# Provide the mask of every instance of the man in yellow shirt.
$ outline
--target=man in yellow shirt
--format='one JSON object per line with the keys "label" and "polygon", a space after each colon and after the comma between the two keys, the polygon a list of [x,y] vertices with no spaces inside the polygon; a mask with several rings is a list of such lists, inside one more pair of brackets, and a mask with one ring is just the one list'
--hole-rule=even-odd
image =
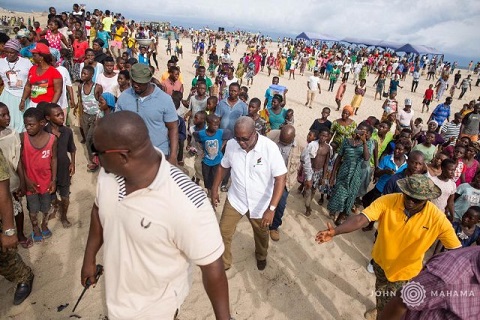
{"label": "man in yellow shirt", "polygon": [[113,24],[113,20],[110,14],[110,11],[108,10],[105,11],[105,16],[102,20],[103,27],[105,31],[109,33],[111,37],[111,28]]}
{"label": "man in yellow shirt", "polygon": [[460,243],[451,224],[444,213],[428,200],[438,198],[441,194],[440,188],[436,186],[430,178],[420,174],[415,174],[406,178],[398,180],[397,184],[402,193],[389,194],[379,198],[357,215],[352,215],[341,225],[335,228],[328,222],[328,230],[318,232],[315,240],[319,243],[329,242],[336,235],[351,232],[361,228],[371,221],[378,221],[378,235],[372,251],[373,263],[376,279],[375,288],[376,302],[376,308],[366,312],[365,317],[375,319],[377,312],[381,312],[388,301],[394,297],[403,284],[419,274],[422,268],[422,263],[425,253],[438,238],[446,249],[452,249],[461,248]]}
{"label": "man in yellow shirt", "polygon": [[[123,46],[123,40],[125,32],[125,28],[123,26],[122,22],[117,20],[115,23],[115,30],[113,38],[113,41],[111,42],[112,54],[116,57],[120,57],[121,55],[121,50]],[[117,48],[116,53],[114,49],[114,48],[116,47]]]}

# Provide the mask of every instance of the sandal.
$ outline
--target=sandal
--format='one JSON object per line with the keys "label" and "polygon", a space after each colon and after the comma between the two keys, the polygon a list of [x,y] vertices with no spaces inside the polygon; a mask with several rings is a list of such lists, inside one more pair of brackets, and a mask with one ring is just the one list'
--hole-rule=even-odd
{"label": "sandal", "polygon": [[19,241],[19,244],[25,249],[27,249],[33,246],[33,242],[31,238],[26,238],[25,240]]}
{"label": "sandal", "polygon": [[48,239],[49,238],[52,236],[52,232],[47,228],[46,230],[42,230],[42,235],[44,239]]}
{"label": "sandal", "polygon": [[43,242],[43,237],[42,235],[36,236],[34,232],[32,230],[31,236],[32,240],[36,243],[40,243]]}

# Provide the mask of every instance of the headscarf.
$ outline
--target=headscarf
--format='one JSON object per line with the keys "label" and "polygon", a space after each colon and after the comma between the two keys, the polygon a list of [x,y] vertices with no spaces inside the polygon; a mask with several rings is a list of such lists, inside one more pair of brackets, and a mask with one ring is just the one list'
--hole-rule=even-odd
{"label": "headscarf", "polygon": [[116,99],[114,95],[108,92],[103,92],[101,96],[103,97],[106,102],[107,106],[112,110],[114,110],[115,109]]}
{"label": "headscarf", "polygon": [[11,49],[17,52],[21,52],[20,51],[22,47],[20,41],[16,39],[10,39],[5,43],[4,48],[6,48]]}
{"label": "headscarf", "polygon": [[353,107],[349,106],[351,105],[346,105],[345,107],[344,105],[343,111],[348,111],[351,117],[353,115],[354,111]]}

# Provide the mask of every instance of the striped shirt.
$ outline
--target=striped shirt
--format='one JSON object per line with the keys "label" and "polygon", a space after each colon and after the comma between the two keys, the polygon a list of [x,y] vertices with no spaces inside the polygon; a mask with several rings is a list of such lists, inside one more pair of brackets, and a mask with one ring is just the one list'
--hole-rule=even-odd
{"label": "striped shirt", "polygon": [[452,121],[448,122],[446,122],[442,125],[441,129],[441,133],[446,141],[452,137],[456,138],[449,144],[451,145],[455,145],[457,139],[460,133],[461,121],[457,124]]}

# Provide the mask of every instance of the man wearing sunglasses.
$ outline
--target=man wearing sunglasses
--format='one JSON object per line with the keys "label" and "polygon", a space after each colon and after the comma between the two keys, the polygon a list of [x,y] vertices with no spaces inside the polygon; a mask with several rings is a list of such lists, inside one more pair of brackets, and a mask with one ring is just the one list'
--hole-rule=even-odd
{"label": "man wearing sunglasses", "polygon": [[403,179],[398,180],[397,184],[401,192],[382,196],[376,200],[360,214],[351,216],[340,226],[334,228],[328,222],[328,230],[320,231],[316,236],[316,241],[320,244],[332,240],[334,236],[358,230],[371,221],[378,221],[378,236],[372,250],[373,263],[376,279],[375,288],[376,308],[366,312],[367,319],[375,319],[377,312],[380,313],[388,302],[405,283],[417,275],[421,271],[424,256],[427,251],[438,238],[447,249],[454,249],[462,247],[451,224],[444,213],[428,200],[438,198],[441,194],[440,188],[434,184],[432,180],[424,175],[414,174]]}
{"label": "man wearing sunglasses", "polygon": [[269,226],[273,224],[274,213],[281,199],[285,189],[287,168],[277,145],[268,138],[258,134],[255,129],[255,123],[253,119],[243,115],[234,124],[234,138],[228,141],[224,155],[215,177],[211,191],[212,204],[216,207],[219,202],[218,188],[228,168],[231,168],[232,183],[228,191],[220,222],[220,229],[225,247],[223,258],[225,269],[229,269],[232,263],[231,244],[238,223],[245,214],[250,222],[254,231],[255,253],[258,270],[265,270],[269,239]]}
{"label": "man wearing sunglasses", "polygon": [[138,114],[128,111],[121,111],[107,115],[99,120],[94,133],[94,148],[102,166],[98,178],[96,198],[91,213],[91,221],[81,274],[81,283],[85,286],[87,279],[94,285],[96,269],[96,254],[104,244],[105,287],[108,316],[112,319],[173,319],[190,290],[193,265],[200,266],[204,286],[214,310],[216,320],[230,319],[228,285],[221,256],[224,249],[215,213],[204,191],[179,169],[167,162],[164,154],[152,145],[146,124]]}

